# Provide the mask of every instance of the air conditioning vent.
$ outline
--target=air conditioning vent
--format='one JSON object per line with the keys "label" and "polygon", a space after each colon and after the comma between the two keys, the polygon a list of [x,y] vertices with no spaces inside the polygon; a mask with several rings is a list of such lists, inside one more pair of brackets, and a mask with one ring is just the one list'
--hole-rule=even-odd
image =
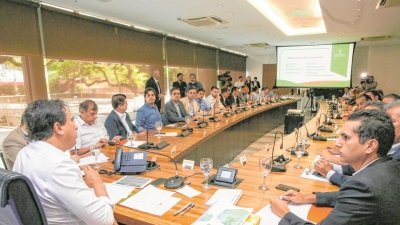
{"label": "air conditioning vent", "polygon": [[391,38],[391,36],[380,36],[376,37],[366,37],[360,39],[363,41],[379,41],[386,40]]}
{"label": "air conditioning vent", "polygon": [[263,47],[267,47],[270,45],[266,43],[254,43],[252,44],[245,44],[245,46],[258,48]]}
{"label": "air conditioning vent", "polygon": [[222,24],[227,24],[228,22],[221,19],[215,16],[207,16],[203,17],[194,18],[182,19],[177,18],[180,20],[194,26],[198,27],[202,27],[206,26],[207,27],[214,26]]}
{"label": "air conditioning vent", "polygon": [[378,3],[377,4],[376,9],[385,8],[389,6],[390,4],[390,0],[378,0]]}

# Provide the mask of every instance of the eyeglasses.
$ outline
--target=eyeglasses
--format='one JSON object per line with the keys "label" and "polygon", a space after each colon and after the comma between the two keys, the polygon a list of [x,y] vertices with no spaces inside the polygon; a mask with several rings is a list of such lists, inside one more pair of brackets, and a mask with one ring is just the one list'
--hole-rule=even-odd
{"label": "eyeglasses", "polygon": [[99,174],[103,174],[112,175],[118,173],[116,172],[112,172],[105,170],[99,170]]}

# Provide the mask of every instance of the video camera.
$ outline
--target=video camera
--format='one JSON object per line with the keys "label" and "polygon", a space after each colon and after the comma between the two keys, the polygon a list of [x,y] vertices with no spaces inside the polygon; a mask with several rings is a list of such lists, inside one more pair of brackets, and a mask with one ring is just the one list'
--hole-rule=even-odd
{"label": "video camera", "polygon": [[230,75],[230,71],[226,71],[225,73],[218,75],[218,81],[220,81],[222,87],[225,86],[226,83],[228,85],[225,87],[231,87],[232,85],[232,77]]}

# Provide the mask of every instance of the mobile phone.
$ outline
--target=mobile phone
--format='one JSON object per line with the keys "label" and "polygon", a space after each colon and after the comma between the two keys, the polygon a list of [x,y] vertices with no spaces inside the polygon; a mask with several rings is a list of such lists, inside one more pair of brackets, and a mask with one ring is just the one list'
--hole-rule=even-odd
{"label": "mobile phone", "polygon": [[153,185],[155,187],[156,187],[165,182],[166,179],[164,178],[159,178],[155,180],[150,184]]}

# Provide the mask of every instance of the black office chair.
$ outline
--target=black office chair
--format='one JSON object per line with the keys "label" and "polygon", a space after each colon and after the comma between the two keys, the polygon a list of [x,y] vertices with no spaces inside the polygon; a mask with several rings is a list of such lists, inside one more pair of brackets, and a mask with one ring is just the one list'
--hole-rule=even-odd
{"label": "black office chair", "polygon": [[1,150],[0,153],[0,157],[1,161],[3,164],[5,169],[7,169],[7,165],[6,164],[3,156],[3,152]]}
{"label": "black office chair", "polygon": [[44,211],[33,185],[27,177],[21,174],[3,169],[0,168],[0,224],[8,225],[12,224],[27,225],[47,225],[47,220]]}

